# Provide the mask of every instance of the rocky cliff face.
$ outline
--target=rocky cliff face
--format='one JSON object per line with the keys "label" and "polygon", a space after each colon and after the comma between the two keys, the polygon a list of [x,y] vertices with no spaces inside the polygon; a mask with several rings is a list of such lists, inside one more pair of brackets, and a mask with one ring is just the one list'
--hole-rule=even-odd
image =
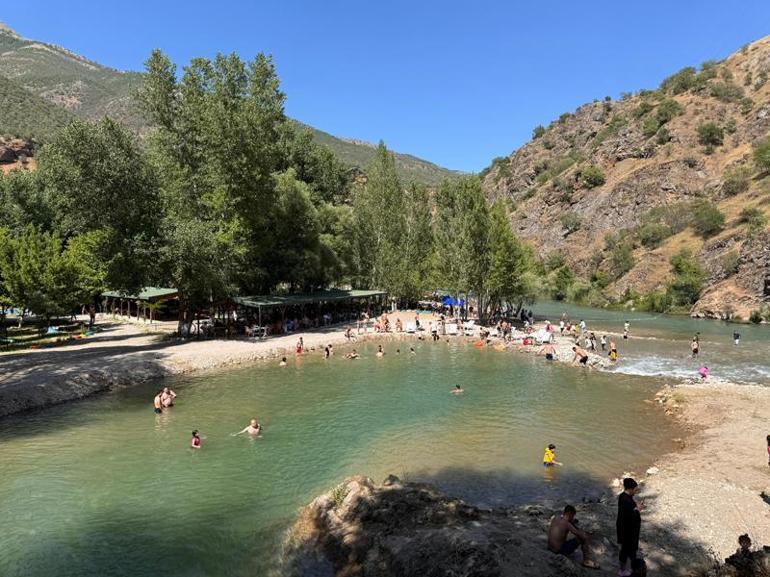
{"label": "rocky cliff face", "polygon": [[[770,278],[770,267],[762,247],[768,237],[749,232],[740,211],[751,207],[770,217],[770,177],[753,166],[752,151],[770,132],[770,37],[748,45],[722,62],[703,63],[700,70],[686,69],[666,80],[659,89],[588,104],[534,132],[533,140],[507,157],[496,159],[484,174],[484,187],[490,199],[507,198],[517,232],[532,244],[543,258],[559,253],[575,271],[587,278],[597,271],[605,272],[610,282],[602,287],[609,296],[618,296],[628,288],[643,293],[663,288],[669,278],[669,257],[681,248],[689,248],[707,269],[708,285],[694,311],[719,317],[731,311],[744,317],[770,299],[765,279]],[[688,220],[696,203],[706,200],[715,203],[727,218],[723,230],[707,238],[695,233]],[[644,224],[670,223],[678,219],[658,246],[640,242],[639,229]],[[613,270],[612,249],[623,238],[633,239],[633,267]],[[729,253],[739,264],[724,271],[719,263]],[[711,140],[702,126],[711,124],[715,127]]]}
{"label": "rocky cliff face", "polygon": [[[428,484],[404,483],[392,475],[380,486],[365,477],[351,477],[303,509],[286,537],[281,574],[291,577],[445,577],[525,577],[608,576],[616,574],[617,546],[614,541],[615,497],[609,493],[595,502],[577,505],[580,527],[594,535],[592,548],[603,569],[596,571],[580,567],[580,552],[571,559],[547,551],[547,530],[552,516],[561,512],[545,505],[495,509],[482,509],[445,496]],[[644,548],[651,574],[671,576],[681,575],[722,577],[736,575],[732,568],[715,566],[708,552],[678,533],[678,528],[647,523],[644,528]],[[764,553],[755,553],[756,567],[767,567],[770,560]],[[759,572],[744,575],[764,575]]]}

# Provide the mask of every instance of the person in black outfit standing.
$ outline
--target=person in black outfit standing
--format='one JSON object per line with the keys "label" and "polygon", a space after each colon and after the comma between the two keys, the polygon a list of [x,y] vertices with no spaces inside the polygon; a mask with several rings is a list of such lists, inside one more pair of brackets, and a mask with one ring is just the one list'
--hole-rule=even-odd
{"label": "person in black outfit standing", "polygon": [[626,569],[626,565],[629,560],[633,568],[637,563],[637,553],[639,546],[641,519],[640,512],[643,508],[643,504],[637,505],[633,497],[637,490],[638,486],[637,482],[631,478],[625,478],[623,481],[624,491],[618,496],[617,538],[621,548],[619,554],[620,570],[618,575],[625,577],[632,575],[632,569]]}

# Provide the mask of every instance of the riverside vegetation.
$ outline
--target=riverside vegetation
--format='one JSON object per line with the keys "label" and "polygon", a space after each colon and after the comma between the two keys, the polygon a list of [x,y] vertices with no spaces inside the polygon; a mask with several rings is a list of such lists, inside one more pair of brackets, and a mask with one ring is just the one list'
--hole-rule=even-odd
{"label": "riverside vegetation", "polygon": [[36,154],[37,170],[12,171],[1,179],[3,227],[0,231],[0,292],[4,304],[30,310],[45,319],[68,313],[108,288],[133,292],[144,286],[172,286],[179,289],[182,319],[189,323],[195,312],[235,294],[263,294],[278,290],[309,290],[332,285],[383,288],[395,299],[414,300],[435,286],[476,294],[483,314],[504,302],[523,303],[534,298],[532,251],[514,235],[504,203],[488,204],[476,175],[446,181],[432,192],[423,184],[401,182],[394,155],[381,143],[364,179],[353,180],[348,169],[329,148],[315,144],[310,133],[300,130],[283,114],[284,96],[271,58],[261,54],[248,64],[234,55],[192,60],[177,80],[176,68],[157,50],[148,60],[137,102],[151,128],[144,147],[128,129],[108,117],[96,123],[75,119],[59,132]]}

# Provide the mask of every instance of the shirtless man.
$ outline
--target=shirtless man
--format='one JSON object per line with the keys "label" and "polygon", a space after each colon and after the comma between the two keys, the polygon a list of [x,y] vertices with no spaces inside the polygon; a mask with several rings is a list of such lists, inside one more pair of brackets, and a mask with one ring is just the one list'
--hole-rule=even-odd
{"label": "shirtless man", "polygon": [[167,387],[162,390],[160,397],[161,402],[164,408],[167,408],[173,406],[175,398],[177,396],[175,392]]}
{"label": "shirtless man", "polygon": [[459,385],[455,385],[455,388],[450,391],[453,394],[457,395],[462,394],[464,393],[464,389]]}
{"label": "shirtless man", "polygon": [[555,348],[550,342],[546,342],[541,348],[539,352],[545,355],[545,359],[548,361],[554,361]]}
{"label": "shirtless man", "polygon": [[[582,565],[587,568],[595,569],[599,569],[599,565],[591,559],[591,555],[589,545],[590,535],[576,527],[576,511],[573,506],[567,505],[561,515],[552,519],[548,533],[548,548],[551,552],[559,555],[568,556],[572,555],[578,548],[581,548],[583,558]],[[573,538],[568,538],[570,533],[575,536]]]}
{"label": "shirtless man", "polygon": [[283,356],[279,364],[280,367],[284,367],[287,366],[287,358]]}
{"label": "shirtless man", "polygon": [[162,398],[163,391],[159,391],[154,398],[153,405],[154,403],[154,411],[157,415],[158,414],[162,413],[162,408],[163,406],[161,398]]}
{"label": "shirtless man", "polygon": [[382,345],[379,345],[378,348],[378,352],[377,350],[376,356],[379,358],[383,357],[385,354],[384,349],[383,351]]}
{"label": "shirtless man", "polygon": [[258,423],[256,419],[251,419],[250,424],[238,433],[235,433],[231,436],[236,436],[244,433],[248,433],[250,435],[255,436],[260,434],[262,428],[260,424]]}
{"label": "shirtless man", "polygon": [[584,349],[578,346],[573,346],[572,349],[574,352],[573,363],[577,361],[584,366],[587,366],[588,358],[588,352]]}
{"label": "shirtless man", "polygon": [[350,359],[357,359],[360,357],[359,356],[356,350],[354,348],[353,350],[345,355],[345,358]]}

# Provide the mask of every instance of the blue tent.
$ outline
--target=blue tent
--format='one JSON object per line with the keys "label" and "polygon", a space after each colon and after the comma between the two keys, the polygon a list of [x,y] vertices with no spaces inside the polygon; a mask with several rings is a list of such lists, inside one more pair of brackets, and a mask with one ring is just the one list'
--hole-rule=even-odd
{"label": "blue tent", "polygon": [[459,306],[463,307],[465,304],[465,299],[458,299],[447,295],[443,297],[442,302],[443,306]]}

